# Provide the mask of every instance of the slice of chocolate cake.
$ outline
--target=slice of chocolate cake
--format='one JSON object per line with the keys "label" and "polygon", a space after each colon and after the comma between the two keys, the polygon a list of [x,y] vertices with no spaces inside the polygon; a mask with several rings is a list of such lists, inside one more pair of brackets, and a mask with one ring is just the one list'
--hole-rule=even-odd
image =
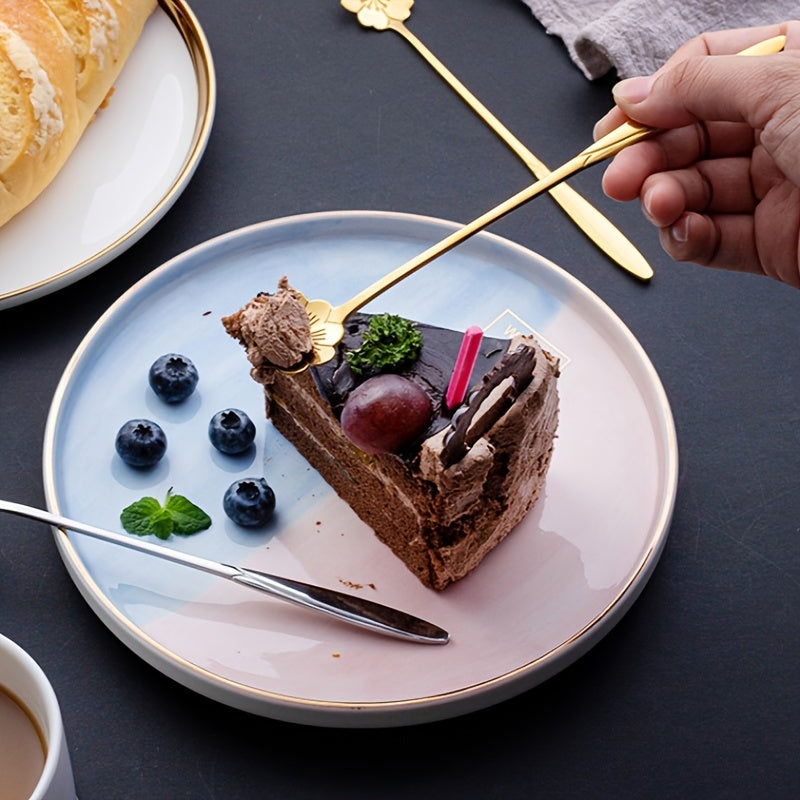
{"label": "slice of chocolate cake", "polygon": [[295,373],[282,371],[297,365],[312,349],[303,305],[284,279],[275,294],[261,294],[223,321],[228,332],[245,346],[254,378],[265,386],[267,415],[274,424],[386,545],[428,586],[440,590],[469,573],[504,538],[537,501],[550,462],[557,423],[558,403],[557,389],[558,363],[532,336],[516,336],[510,339],[482,338],[472,374],[472,384],[463,402],[450,409],[444,398],[464,334],[418,322],[412,325],[422,342],[395,367],[357,368],[353,353],[361,352],[378,319],[366,314],[354,314],[345,325],[346,333],[332,361]]}

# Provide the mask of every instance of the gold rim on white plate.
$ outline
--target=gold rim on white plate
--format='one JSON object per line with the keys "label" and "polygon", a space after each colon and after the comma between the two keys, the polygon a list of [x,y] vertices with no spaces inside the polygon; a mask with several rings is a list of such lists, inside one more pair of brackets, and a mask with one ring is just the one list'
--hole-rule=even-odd
{"label": "gold rim on white plate", "polygon": [[0,309],[31,301],[72,283],[105,265],[136,242],[156,224],[172,206],[188,184],[205,150],[212,128],[216,104],[216,78],[210,46],[197,18],[184,0],[159,0],[159,7],[153,14],[164,14],[178,31],[191,59],[197,89],[197,111],[190,143],[180,166],[160,199],[123,234],[81,260],[56,270],[45,278],[4,291],[0,290]]}

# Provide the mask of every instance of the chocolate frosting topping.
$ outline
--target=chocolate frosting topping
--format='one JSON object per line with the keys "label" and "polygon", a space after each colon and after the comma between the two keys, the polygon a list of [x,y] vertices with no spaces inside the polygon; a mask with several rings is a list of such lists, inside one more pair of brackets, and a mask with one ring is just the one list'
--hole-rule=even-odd
{"label": "chocolate frosting topping", "polygon": [[301,295],[289,285],[284,276],[279,282],[276,293],[261,292],[238,311],[222,319],[222,323],[230,335],[239,340],[245,347],[252,366],[253,377],[257,380],[266,377],[273,368],[289,369],[303,362],[313,348],[308,317]]}
{"label": "chocolate frosting topping", "polygon": [[[418,383],[431,399],[434,412],[427,430],[400,455],[404,460],[411,460],[416,456],[423,441],[450,426],[465,406],[452,411],[446,407],[444,397],[463,336],[460,332],[421,323],[414,323],[422,335],[423,344],[419,359],[397,373]],[[364,331],[368,328],[371,315],[357,312],[346,322],[344,340],[337,346],[335,359],[311,369],[319,392],[327,401],[338,419],[351,391],[369,376],[358,377],[350,370],[345,357],[347,352],[360,346]],[[516,388],[515,396],[530,382],[533,366],[534,354],[523,347],[517,348],[513,359],[505,359],[510,340],[484,336],[473,372],[476,381],[485,376],[478,391],[482,393],[488,376],[492,374],[490,390],[510,375],[514,375]],[[447,463],[455,463],[466,451],[465,436],[457,434],[456,440],[448,450]],[[482,398],[474,408],[467,407],[470,419],[476,412]]]}

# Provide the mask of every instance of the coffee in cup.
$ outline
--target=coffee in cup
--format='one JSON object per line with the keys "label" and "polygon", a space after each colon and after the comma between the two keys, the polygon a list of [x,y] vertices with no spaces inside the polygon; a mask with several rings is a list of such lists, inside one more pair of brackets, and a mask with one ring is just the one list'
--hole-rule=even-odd
{"label": "coffee in cup", "polygon": [[0,798],[7,800],[29,800],[43,772],[46,754],[44,738],[32,714],[25,706],[23,702],[0,684]]}
{"label": "coffee in cup", "polygon": [[39,666],[28,654],[12,641],[0,634],[0,752],[0,799],[7,800],[75,800],[75,785],[59,706],[54,690]]}

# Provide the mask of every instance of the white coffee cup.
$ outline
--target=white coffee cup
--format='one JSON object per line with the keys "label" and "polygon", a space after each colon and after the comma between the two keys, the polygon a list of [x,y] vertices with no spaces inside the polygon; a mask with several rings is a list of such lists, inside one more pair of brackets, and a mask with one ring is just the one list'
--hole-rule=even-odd
{"label": "white coffee cup", "polygon": [[75,785],[59,704],[53,688],[42,670],[29,654],[9,639],[0,634],[0,685],[19,700],[34,717],[45,739],[46,751],[44,767],[40,778],[29,800],[76,800]]}

